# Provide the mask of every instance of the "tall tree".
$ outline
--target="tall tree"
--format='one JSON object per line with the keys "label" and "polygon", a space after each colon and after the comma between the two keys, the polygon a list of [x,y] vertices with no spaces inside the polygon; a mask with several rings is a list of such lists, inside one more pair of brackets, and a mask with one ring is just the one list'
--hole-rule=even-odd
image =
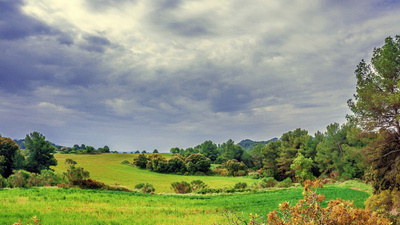
{"label": "tall tree", "polygon": [[26,168],[29,172],[40,173],[40,171],[46,169],[50,169],[50,166],[54,166],[57,165],[57,161],[54,157],[54,153],[56,149],[50,142],[45,140],[45,136],[37,132],[34,132],[26,136],[25,141],[25,145],[28,152]]}
{"label": "tall tree", "polygon": [[11,139],[10,138],[2,137],[0,135],[0,175],[6,178],[10,176],[12,173],[13,166],[14,162],[14,158],[19,149],[18,145]]}
{"label": "tall tree", "polygon": [[[371,179],[374,183],[375,191],[392,188],[400,188],[400,174],[395,170],[399,167],[400,157],[400,80],[400,36],[396,36],[395,38],[389,37],[385,39],[385,43],[382,47],[374,49],[371,64],[367,64],[363,59],[359,64],[355,72],[357,80],[356,93],[353,100],[349,99],[348,104],[354,115],[347,117],[351,120],[355,121],[367,131],[374,131],[379,130],[379,135],[376,141],[372,142],[368,152],[369,154]],[[387,175],[393,174],[393,177]]]}
{"label": "tall tree", "polygon": [[384,46],[375,49],[371,60],[371,64],[367,64],[363,59],[359,64],[355,72],[357,80],[356,94],[354,96],[354,100],[350,99],[348,104],[354,115],[348,117],[357,122],[367,130],[374,130],[383,128],[392,130],[400,136],[400,94],[399,90],[400,86],[399,80],[400,72],[400,36],[396,36],[395,39],[390,37],[386,38]]}

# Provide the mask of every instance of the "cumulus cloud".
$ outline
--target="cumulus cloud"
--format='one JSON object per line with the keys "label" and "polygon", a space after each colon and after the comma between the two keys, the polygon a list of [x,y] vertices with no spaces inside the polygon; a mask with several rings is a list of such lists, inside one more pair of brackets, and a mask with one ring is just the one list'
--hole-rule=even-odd
{"label": "cumulus cloud", "polygon": [[91,1],[70,0],[66,2],[49,0],[29,1],[0,1],[0,84],[0,133],[18,138],[35,130],[50,134],[52,141],[67,145],[82,143],[100,146],[106,144],[118,150],[157,149],[167,152],[172,146],[186,147],[195,145],[205,140],[212,140],[219,143],[232,138],[237,142],[246,138],[261,140],[278,137],[284,132],[300,127],[314,132],[333,122],[343,122],[348,110],[345,102],[354,94],[355,80],[353,72],[357,63],[364,58],[368,61],[374,47],[382,45],[385,37],[394,35],[400,21],[400,5],[395,1],[284,1],[255,1],[249,2],[225,0],[184,1],[178,0],[147,1],[143,0]]}

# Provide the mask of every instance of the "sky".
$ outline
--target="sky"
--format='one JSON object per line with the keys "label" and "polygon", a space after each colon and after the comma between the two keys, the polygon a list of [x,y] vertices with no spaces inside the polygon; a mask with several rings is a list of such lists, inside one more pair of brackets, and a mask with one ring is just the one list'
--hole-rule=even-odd
{"label": "sky", "polygon": [[253,0],[249,1],[229,0],[153,0],[0,0],[0,135],[20,139],[35,131],[42,133],[49,141],[66,146],[85,144],[98,148],[107,145],[114,151],[158,150],[167,153],[171,147],[193,147],[207,140],[220,144],[230,139],[237,143],[244,139],[267,140],[297,128],[305,129],[312,135],[318,131],[324,132],[328,124],[346,122],[345,115],[351,113],[346,103],[355,93],[356,82],[354,71],[361,60],[370,61],[374,47],[382,46],[386,37],[400,34],[400,5],[399,1],[371,0],[340,0],[336,1],[320,0]]}

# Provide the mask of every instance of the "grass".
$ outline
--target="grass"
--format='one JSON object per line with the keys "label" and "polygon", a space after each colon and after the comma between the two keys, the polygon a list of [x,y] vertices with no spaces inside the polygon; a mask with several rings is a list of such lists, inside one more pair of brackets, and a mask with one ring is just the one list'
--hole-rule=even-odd
{"label": "grass", "polygon": [[[256,182],[256,180],[246,177],[232,177],[210,176],[184,176],[172,174],[163,174],[157,173],[147,170],[139,169],[133,166],[121,164],[121,161],[126,160],[132,163],[136,154],[117,154],[111,154],[87,155],[61,154],[55,154],[55,157],[58,161],[58,165],[52,168],[57,172],[65,172],[68,166],[64,164],[66,158],[70,158],[76,161],[78,166],[82,167],[86,170],[90,172],[90,177],[94,179],[110,185],[118,184],[133,189],[136,184],[143,183],[149,183],[153,185],[156,193],[172,193],[171,183],[175,181],[183,181],[190,182],[194,180],[201,180],[213,188],[233,187],[238,182],[245,182],[249,185]],[[171,154],[163,154],[166,158],[171,157]]]}
{"label": "grass", "polygon": [[[90,190],[46,188],[35,188],[31,189],[0,189],[0,215],[0,224],[12,224],[20,219],[25,223],[35,215],[42,224],[210,224],[223,223],[227,221],[223,214],[223,210],[233,210],[248,217],[249,213],[267,214],[271,210],[278,208],[278,204],[284,201],[296,202],[302,198],[302,188],[293,188],[274,190],[261,193],[248,193],[225,195],[208,195],[204,196],[188,195],[150,195],[131,193]],[[364,192],[337,186],[328,186],[320,191],[329,199],[341,198],[349,200],[353,199],[356,206],[363,207],[363,203],[370,195]]]}

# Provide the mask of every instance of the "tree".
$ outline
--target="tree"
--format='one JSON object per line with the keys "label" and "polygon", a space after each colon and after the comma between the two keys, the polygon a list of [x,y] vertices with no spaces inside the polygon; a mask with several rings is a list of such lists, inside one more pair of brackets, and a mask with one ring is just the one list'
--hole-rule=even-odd
{"label": "tree", "polygon": [[400,78],[400,36],[396,36],[395,38],[389,37],[385,39],[385,43],[382,47],[374,49],[371,64],[367,64],[363,59],[359,64],[355,72],[357,80],[356,91],[354,95],[354,100],[350,99],[348,104],[354,115],[348,117],[349,120],[353,121],[359,125],[366,131],[375,131],[379,130],[378,138],[372,142],[367,151],[370,165],[368,177],[373,181],[373,185],[376,192],[387,189],[400,188],[400,176],[397,177],[400,159]]}
{"label": "tree", "polygon": [[148,159],[145,154],[140,154],[134,159],[133,164],[139,167],[140,168],[145,169],[147,165]]}
{"label": "tree", "polygon": [[389,37],[385,39],[385,43],[383,47],[374,49],[371,65],[362,60],[355,71],[357,82],[356,94],[354,96],[354,101],[351,99],[347,102],[354,115],[347,118],[355,121],[365,129],[370,131],[383,128],[393,130],[399,137],[400,133],[400,85],[399,81],[400,71],[400,36],[396,36],[395,39]]}
{"label": "tree", "polygon": [[208,158],[212,161],[214,162],[217,158],[219,154],[217,147],[218,146],[211,141],[204,141],[200,146],[200,153],[204,155],[204,156]]}
{"label": "tree", "polygon": [[185,159],[185,161],[188,172],[194,173],[197,172],[202,172],[206,173],[210,171],[211,164],[211,160],[199,153],[195,153],[193,154],[192,154]]}
{"label": "tree", "polygon": [[12,173],[14,161],[14,158],[19,149],[18,145],[12,139],[0,136],[0,175],[4,177],[4,178],[8,178]]}
{"label": "tree", "polygon": [[157,149],[154,149],[153,153],[159,153]]}
{"label": "tree", "polygon": [[293,131],[290,131],[282,135],[281,142],[281,151],[278,159],[277,157],[278,171],[281,179],[285,179],[286,177],[295,178],[295,171],[289,167],[297,155],[298,152],[303,153],[306,149],[306,142],[309,140],[310,136],[307,131],[299,128]]}
{"label": "tree", "polygon": [[294,160],[290,167],[291,167],[291,169],[295,171],[297,181],[301,183],[308,179],[313,179],[314,177],[311,171],[312,166],[313,164],[313,160],[310,158],[306,158],[300,153],[298,153],[298,155]]}
{"label": "tree", "polygon": [[26,136],[25,141],[25,146],[28,151],[27,156],[27,160],[26,169],[31,172],[38,173],[42,170],[46,169],[49,170],[51,166],[57,165],[57,161],[54,157],[54,153],[56,149],[50,142],[45,140],[45,136],[37,132],[34,132]]}

